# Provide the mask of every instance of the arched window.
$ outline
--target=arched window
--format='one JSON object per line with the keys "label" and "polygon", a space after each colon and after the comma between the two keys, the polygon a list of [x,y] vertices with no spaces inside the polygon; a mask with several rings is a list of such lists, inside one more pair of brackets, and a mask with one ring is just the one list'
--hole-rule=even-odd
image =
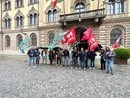
{"label": "arched window", "polygon": [[36,16],[38,16],[36,12],[34,15],[34,24],[37,24],[38,18],[37,20],[38,17]]}
{"label": "arched window", "polygon": [[4,20],[5,28],[10,28],[11,24],[11,20],[12,19],[8,18]]}
{"label": "arched window", "polygon": [[50,33],[49,36],[49,44],[52,42],[55,36],[55,34],[54,33]]}
{"label": "arched window", "polygon": [[37,38],[36,33],[35,35],[34,33],[30,35],[31,41],[31,45],[36,46],[37,46]]}
{"label": "arched window", "polygon": [[11,1],[5,1],[4,6],[4,10],[10,10],[11,3],[9,2]]}
{"label": "arched window", "polygon": [[37,25],[38,23],[38,14],[36,13],[32,14],[31,13],[29,17],[30,25]]}
{"label": "arched window", "polygon": [[19,17],[17,17],[16,20],[16,27],[19,27]]}
{"label": "arched window", "polygon": [[7,35],[5,37],[5,45],[6,47],[10,47],[10,37],[11,36]]}
{"label": "arched window", "polygon": [[75,8],[75,12],[81,12],[85,11],[85,4],[81,2],[80,2],[76,4]]}
{"label": "arched window", "polygon": [[51,22],[57,22],[58,20],[58,12],[55,8],[53,11],[49,10],[48,13],[48,20],[49,24]]}
{"label": "arched window", "polygon": [[8,25],[8,21],[9,20],[5,19],[5,28],[9,27],[6,25]]}
{"label": "arched window", "polygon": [[58,14],[57,10],[54,10],[53,12],[53,16],[54,22],[58,21]]}
{"label": "arched window", "polygon": [[16,0],[16,7],[21,7],[22,5],[22,0]]}
{"label": "arched window", "polygon": [[17,16],[16,19],[16,27],[20,27],[23,26],[23,16]]}
{"label": "arched window", "polygon": [[20,26],[23,26],[23,16],[20,16]]}
{"label": "arched window", "polygon": [[53,15],[52,11],[48,11],[48,22],[53,22]]}
{"label": "arched window", "polygon": [[29,19],[30,17],[30,25],[33,24],[33,15],[31,13]]}
{"label": "arched window", "polygon": [[[121,35],[122,31],[120,28],[116,28],[112,29],[112,30],[110,34],[110,45],[113,45],[119,37]],[[123,38],[121,38],[118,44],[120,45],[118,46],[123,45]]]}
{"label": "arched window", "polygon": [[20,43],[21,43],[23,39],[20,33],[19,35],[18,33],[17,38],[17,45],[18,47]]}
{"label": "arched window", "polygon": [[11,3],[9,1],[8,3],[8,9],[12,8],[11,7]]}
{"label": "arched window", "polygon": [[5,10],[9,9],[7,7],[7,2],[5,2],[4,7],[5,5]]}

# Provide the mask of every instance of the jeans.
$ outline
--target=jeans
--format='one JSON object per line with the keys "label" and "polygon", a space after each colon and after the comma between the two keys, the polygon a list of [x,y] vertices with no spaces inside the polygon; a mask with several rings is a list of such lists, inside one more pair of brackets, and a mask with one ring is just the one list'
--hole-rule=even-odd
{"label": "jeans", "polygon": [[91,67],[94,68],[95,66],[95,60],[91,60]]}
{"label": "jeans", "polygon": [[105,60],[104,59],[100,59],[101,67],[101,69],[105,70],[106,64],[105,65]]}
{"label": "jeans", "polygon": [[80,60],[80,66],[78,67],[84,68],[85,66],[85,61],[84,60]]}
{"label": "jeans", "polygon": [[113,64],[113,61],[111,60],[106,60],[107,70],[107,72],[111,72],[112,75],[113,73],[113,66],[112,68]]}
{"label": "jeans", "polygon": [[88,68],[88,60],[89,59],[85,60],[85,67]]}
{"label": "jeans", "polygon": [[39,65],[40,56],[37,56],[36,59],[36,64]]}
{"label": "jeans", "polygon": [[73,66],[77,67],[78,63],[78,58],[77,57],[73,57]]}
{"label": "jeans", "polygon": [[29,57],[29,67],[31,67],[31,65],[35,66],[36,64],[36,57]]}
{"label": "jeans", "polygon": [[61,66],[61,57],[57,57],[57,64],[59,64],[59,61]]}
{"label": "jeans", "polygon": [[64,58],[64,65],[68,65],[68,61],[69,63],[68,58],[66,55]]}
{"label": "jeans", "polygon": [[53,62],[52,58],[49,58],[50,62],[50,66],[51,64],[52,66]]}

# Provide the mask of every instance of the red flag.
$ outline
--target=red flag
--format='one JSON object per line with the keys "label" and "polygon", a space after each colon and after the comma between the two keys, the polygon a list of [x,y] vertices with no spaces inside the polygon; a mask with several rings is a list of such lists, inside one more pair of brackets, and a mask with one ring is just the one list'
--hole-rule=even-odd
{"label": "red flag", "polygon": [[118,46],[118,44],[121,38],[124,34],[124,33],[123,31],[116,41],[112,46],[112,48],[117,48]]}
{"label": "red flag", "polygon": [[75,27],[71,27],[73,28],[65,34],[64,37],[66,41],[68,44],[69,45],[76,41],[76,36]]}
{"label": "red flag", "polygon": [[88,40],[89,39],[92,32],[92,28],[90,26],[84,33],[84,35],[81,40],[81,41]]}
{"label": "red flag", "polygon": [[65,0],[53,0],[52,5],[54,9],[57,3],[60,3]]}
{"label": "red flag", "polygon": [[59,0],[54,0],[52,4],[53,6],[54,9],[56,5],[58,1]]}
{"label": "red flag", "polygon": [[88,39],[89,48],[90,46],[90,51],[91,51],[98,47],[98,42],[97,44],[96,37],[93,35],[91,35],[89,41]]}
{"label": "red flag", "polygon": [[82,41],[86,40],[88,38],[86,37],[88,36],[84,35],[81,40]]}

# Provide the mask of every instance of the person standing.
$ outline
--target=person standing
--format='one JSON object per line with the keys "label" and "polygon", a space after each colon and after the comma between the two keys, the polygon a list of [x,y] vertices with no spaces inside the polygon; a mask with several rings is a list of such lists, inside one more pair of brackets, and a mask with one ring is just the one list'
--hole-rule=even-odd
{"label": "person standing", "polygon": [[40,53],[38,48],[36,51],[36,64],[39,65],[40,57]]}
{"label": "person standing", "polygon": [[69,58],[69,53],[68,49],[66,49],[63,51],[64,57],[64,66],[68,66]]}
{"label": "person standing", "polygon": [[27,69],[30,69],[32,64],[35,69],[36,67],[36,51],[32,45],[31,49],[29,49],[27,53],[29,57],[29,68]]}
{"label": "person standing", "polygon": [[60,66],[61,64],[62,52],[59,48],[59,50],[57,56],[57,63],[58,65],[60,61]]}
{"label": "person standing", "polygon": [[90,65],[90,69],[95,69],[95,60],[96,54],[93,49],[90,53],[90,58],[91,64]]}
{"label": "person standing", "polygon": [[45,50],[43,49],[41,53],[42,60],[42,64],[44,64],[45,58]]}
{"label": "person standing", "polygon": [[85,69],[86,69],[85,66],[85,53],[83,48],[81,48],[81,51],[79,53],[80,64],[79,69],[82,69],[80,68]]}
{"label": "person standing", "polygon": [[53,50],[51,50],[49,51],[49,55],[50,65],[54,64],[53,63],[53,59],[52,61],[53,57]]}
{"label": "person standing", "polygon": [[85,64],[86,70],[88,67],[88,62],[90,54],[88,50],[86,48],[85,53]]}
{"label": "person standing", "polygon": [[101,66],[101,70],[105,70],[106,66],[105,55],[105,50],[103,49],[101,49],[100,58],[101,56],[100,62]]}
{"label": "person standing", "polygon": [[77,69],[78,65],[78,54],[77,47],[74,47],[74,51],[70,52],[72,53],[72,57],[73,63],[71,68],[76,67]]}
{"label": "person standing", "polygon": [[48,57],[48,53],[46,49],[45,51],[45,64],[47,64]]}
{"label": "person standing", "polygon": [[107,74],[111,73],[113,75],[114,74],[113,71],[113,57],[115,56],[115,52],[110,50],[109,46],[108,48],[107,46],[106,49],[105,57],[107,68],[107,73],[106,71]]}

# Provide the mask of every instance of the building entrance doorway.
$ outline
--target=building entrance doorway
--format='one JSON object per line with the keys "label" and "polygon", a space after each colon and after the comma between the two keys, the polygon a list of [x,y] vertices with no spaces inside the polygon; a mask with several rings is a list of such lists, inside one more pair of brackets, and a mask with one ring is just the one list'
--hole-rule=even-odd
{"label": "building entrance doorway", "polygon": [[81,40],[84,35],[83,33],[87,30],[85,29],[87,28],[80,27],[76,28],[76,32],[77,42],[77,47],[79,51],[80,51],[83,46],[84,50],[88,49],[88,45],[87,41],[81,41]]}

